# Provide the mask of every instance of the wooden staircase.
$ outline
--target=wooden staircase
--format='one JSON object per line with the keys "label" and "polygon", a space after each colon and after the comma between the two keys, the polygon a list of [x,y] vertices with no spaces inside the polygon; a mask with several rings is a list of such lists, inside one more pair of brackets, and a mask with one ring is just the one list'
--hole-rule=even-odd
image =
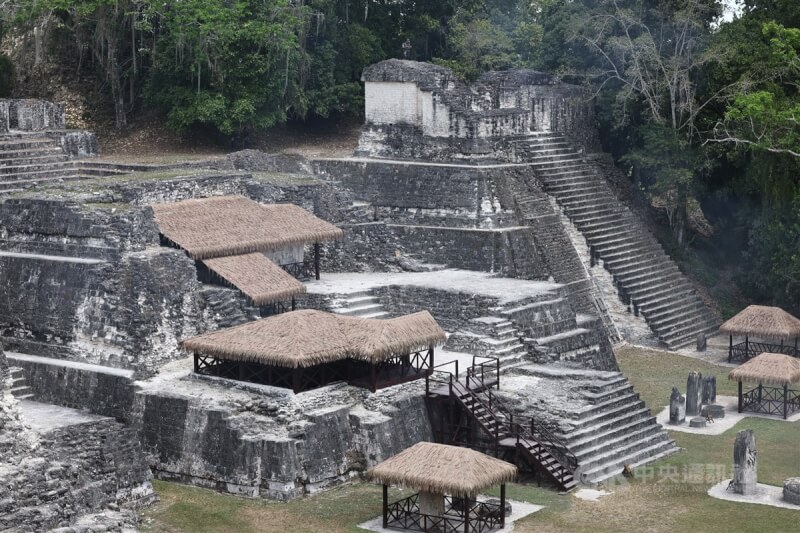
{"label": "wooden staircase", "polygon": [[578,485],[573,475],[577,466],[577,459],[562,441],[545,427],[536,423],[532,418],[521,420],[512,413],[491,390],[495,386],[499,387],[499,365],[495,358],[481,358],[495,361],[492,363],[473,364],[463,377],[459,377],[457,367],[455,374],[449,373],[446,382],[429,376],[426,380],[426,390],[428,397],[433,399],[445,397],[455,401],[462,411],[482,432],[489,440],[495,456],[511,456],[519,466],[526,466],[549,479],[562,491],[570,491]]}

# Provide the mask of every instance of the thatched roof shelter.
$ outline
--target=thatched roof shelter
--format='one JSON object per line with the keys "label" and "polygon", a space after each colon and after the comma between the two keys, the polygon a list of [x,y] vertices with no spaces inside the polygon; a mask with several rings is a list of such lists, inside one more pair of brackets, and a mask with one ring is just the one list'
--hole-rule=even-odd
{"label": "thatched roof shelter", "polygon": [[286,313],[209,333],[185,340],[181,344],[184,349],[230,361],[253,362],[291,368],[305,368],[321,364],[350,358],[375,363],[386,360],[392,356],[424,350],[442,344],[446,339],[446,334],[427,311],[385,320],[346,316],[314,310],[301,310]]}
{"label": "thatched roof shelter", "polygon": [[482,490],[495,485],[513,481],[517,475],[517,467],[509,463],[466,448],[427,442],[420,442],[377,465],[367,472],[367,478],[385,485],[395,485],[431,493],[448,494],[461,497],[474,496]]}
{"label": "thatched roof shelter", "polygon": [[185,250],[193,260],[268,251],[299,244],[307,244],[340,239],[344,236],[342,230],[293,204],[281,204],[263,205],[242,196],[222,196],[151,205],[162,236]]}
{"label": "thatched roof shelter", "polygon": [[789,385],[800,382],[800,359],[795,358],[787,355],[771,353],[761,353],[730,372],[728,376],[729,380],[744,382],[753,382],[766,385],[781,386]]}
{"label": "thatched roof shelter", "polygon": [[782,309],[775,307],[755,305],[751,305],[721,325],[719,330],[730,335],[750,336],[780,340],[800,337],[800,320]]}
{"label": "thatched roof shelter", "polygon": [[209,259],[202,261],[208,268],[224,280],[238,289],[256,305],[264,305],[275,302],[283,301],[306,292],[305,285],[260,253],[247,254]]}

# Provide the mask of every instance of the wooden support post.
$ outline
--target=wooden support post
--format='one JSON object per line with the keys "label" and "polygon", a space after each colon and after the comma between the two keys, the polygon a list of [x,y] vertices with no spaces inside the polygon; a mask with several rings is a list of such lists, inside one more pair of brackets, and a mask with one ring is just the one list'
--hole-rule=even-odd
{"label": "wooden support post", "polygon": [[292,378],[293,383],[292,387],[294,393],[300,392],[301,384],[301,375],[302,369],[298,367],[298,368],[293,369],[293,373]]}
{"label": "wooden support post", "polygon": [[758,390],[758,406],[759,410],[761,408],[762,398],[763,387],[762,383],[759,383]]}
{"label": "wooden support post", "polygon": [[738,381],[738,412],[741,413],[743,412],[743,388],[742,381]]}
{"label": "wooden support post", "polygon": [[294,311],[296,310],[296,301],[294,296],[292,296],[291,301],[291,310]]}
{"label": "wooden support post", "polygon": [[783,418],[787,420],[788,414],[788,384],[784,384],[784,389],[783,408]]}
{"label": "wooden support post", "polygon": [[386,529],[388,528],[388,487],[385,483],[382,487],[383,501],[382,513],[383,517],[383,528]]}
{"label": "wooden support post", "polygon": [[747,335],[745,338],[745,360],[749,360],[749,339]]}
{"label": "wooden support post", "polygon": [[317,241],[314,245],[314,261],[315,279],[318,280],[320,279],[320,245]]}
{"label": "wooden support post", "polygon": [[729,364],[732,360],[733,344],[732,338],[732,335],[733,334],[729,335],[729,353],[728,360]]}
{"label": "wooden support post", "polygon": [[376,391],[377,379],[376,365],[371,363],[370,368],[370,389],[373,393]]}
{"label": "wooden support post", "polygon": [[500,523],[501,529],[505,527],[505,518],[506,496],[506,486],[504,482],[500,488],[500,508],[501,506],[500,513]]}
{"label": "wooden support post", "polygon": [[464,533],[470,533],[469,518],[469,497],[465,496],[463,500],[464,520]]}
{"label": "wooden support post", "polygon": [[199,369],[199,358],[197,353],[194,353],[194,372],[197,373],[198,373]]}

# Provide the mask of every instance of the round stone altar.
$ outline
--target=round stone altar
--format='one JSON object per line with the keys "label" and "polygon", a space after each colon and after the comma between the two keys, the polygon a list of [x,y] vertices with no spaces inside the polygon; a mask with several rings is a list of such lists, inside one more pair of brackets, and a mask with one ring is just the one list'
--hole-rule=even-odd
{"label": "round stone altar", "polygon": [[785,480],[783,484],[783,499],[788,503],[800,505],[800,477],[793,477]]}
{"label": "round stone altar", "polygon": [[691,419],[689,423],[690,427],[695,428],[699,428],[706,427],[706,419],[702,417],[695,417]]}

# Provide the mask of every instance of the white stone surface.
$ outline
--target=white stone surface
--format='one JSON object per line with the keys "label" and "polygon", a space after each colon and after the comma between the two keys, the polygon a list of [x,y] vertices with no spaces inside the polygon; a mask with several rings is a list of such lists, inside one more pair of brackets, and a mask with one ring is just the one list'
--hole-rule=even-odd
{"label": "white stone surface", "polygon": [[789,509],[800,510],[800,505],[791,504],[783,500],[783,491],[782,487],[763,484],[757,484],[757,492],[752,495],[744,495],[735,493],[731,490],[726,490],[731,480],[727,479],[711,487],[708,491],[708,495],[718,499],[743,503],[749,503],[765,505]]}
{"label": "white stone surface", "polygon": [[104,419],[104,417],[77,410],[59,406],[26,400],[21,400],[18,405],[26,423],[35,431],[41,433],[45,433],[60,428]]}
{"label": "white stone surface", "polygon": [[[539,511],[545,508],[543,506],[512,500],[508,500],[512,507],[512,514],[506,518],[506,525],[503,529],[493,530],[497,532],[507,533],[514,530],[514,522]],[[358,525],[359,529],[381,533],[393,533],[399,530],[391,529],[384,529],[382,526],[382,516],[373,519]],[[479,497],[478,500],[483,501],[489,497]]]}
{"label": "white stone surface", "polygon": [[420,92],[415,83],[389,82],[366,82],[365,87],[365,118],[368,123],[379,124],[405,124],[417,126],[421,125],[421,111],[419,99]]}
{"label": "white stone surface", "polygon": [[430,272],[374,273],[327,273],[322,280],[313,280],[305,284],[309,294],[344,294],[365,291],[378,287],[397,285],[415,286],[419,287],[471,294],[480,294],[485,296],[498,298],[501,304],[509,303],[531,297],[555,292],[561,285],[549,282],[498,277],[494,274],[482,272],[451,269]]}
{"label": "white stone surface", "polygon": [[[679,431],[696,434],[713,435],[719,435],[734,427],[740,421],[749,417],[753,417],[784,421],[782,417],[759,414],[747,412],[745,413],[738,413],[738,398],[731,396],[717,396],[715,404],[722,405],[725,409],[725,417],[715,419],[714,423],[709,423],[703,428],[693,428],[689,427],[689,416],[682,425],[669,424],[669,405],[659,412],[656,418],[658,423],[668,430]],[[785,422],[795,422],[800,421],[800,412],[798,412],[788,418]]]}
{"label": "white stone surface", "polygon": [[603,490],[587,489],[580,489],[574,493],[574,496],[579,499],[586,501],[598,501],[601,497],[613,494],[612,492],[607,491]]}
{"label": "white stone surface", "polygon": [[10,362],[19,361],[31,362],[35,363],[87,371],[88,372],[112,375],[129,378],[133,378],[134,370],[122,369],[67,360],[57,359],[13,352],[6,352],[6,356]]}
{"label": "white stone surface", "polygon": [[100,259],[65,256],[58,256],[38,254],[28,253],[20,253],[4,251],[0,251],[0,257],[22,258],[39,260],[44,261],[62,262],[84,264],[97,264],[104,263],[107,261]]}

